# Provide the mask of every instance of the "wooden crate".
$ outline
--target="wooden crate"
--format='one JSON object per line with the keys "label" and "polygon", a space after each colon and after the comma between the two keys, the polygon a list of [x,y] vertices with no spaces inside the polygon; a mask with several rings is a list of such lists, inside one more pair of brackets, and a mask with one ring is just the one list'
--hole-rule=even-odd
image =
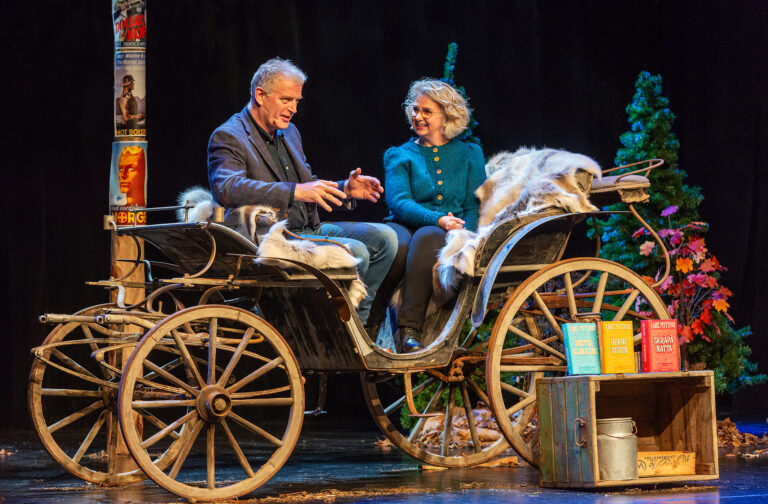
{"label": "wooden crate", "polygon": [[[590,375],[538,379],[536,383],[540,428],[540,481],[542,486],[578,488],[662,483],[681,481],[710,480],[719,478],[713,371],[688,372]],[[596,419],[630,417],[637,423],[638,452],[685,451],[695,453],[695,474],[651,477],[620,481],[599,479]]]}

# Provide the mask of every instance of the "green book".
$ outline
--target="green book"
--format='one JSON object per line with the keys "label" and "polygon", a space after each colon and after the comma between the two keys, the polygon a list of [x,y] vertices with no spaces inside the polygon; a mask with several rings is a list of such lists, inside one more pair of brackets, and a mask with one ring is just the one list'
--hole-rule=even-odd
{"label": "green book", "polygon": [[562,327],[566,354],[568,375],[595,374],[601,374],[601,366],[597,333],[597,328],[595,323],[565,323]]}

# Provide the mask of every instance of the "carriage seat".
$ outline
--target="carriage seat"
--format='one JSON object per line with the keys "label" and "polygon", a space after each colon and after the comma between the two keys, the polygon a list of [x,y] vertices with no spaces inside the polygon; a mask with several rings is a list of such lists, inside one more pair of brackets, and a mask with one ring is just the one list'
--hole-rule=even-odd
{"label": "carriage seat", "polygon": [[634,174],[629,175],[621,175],[603,176],[600,180],[596,179],[592,181],[589,197],[590,201],[596,206],[601,207],[621,202],[624,203],[641,203],[647,201],[650,197],[648,190],[650,186],[650,180],[645,176]]}

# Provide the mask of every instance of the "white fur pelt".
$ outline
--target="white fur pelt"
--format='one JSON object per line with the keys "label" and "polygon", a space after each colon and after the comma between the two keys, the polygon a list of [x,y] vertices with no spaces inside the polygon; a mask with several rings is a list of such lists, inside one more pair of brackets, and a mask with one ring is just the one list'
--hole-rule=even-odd
{"label": "white fur pelt", "polygon": [[[293,259],[319,269],[328,269],[354,267],[359,261],[344,248],[333,244],[322,245],[311,240],[288,239],[284,232],[288,221],[284,220],[272,226],[262,241],[259,247],[259,257],[285,258]],[[352,282],[348,295],[356,308],[367,294],[366,286],[359,277]]]}
{"label": "white fur pelt", "polygon": [[585,171],[597,178],[602,177],[599,165],[589,157],[561,150],[520,148],[514,153],[502,152],[489,159],[486,165],[487,180],[474,192],[480,201],[478,229],[477,233],[465,230],[455,230],[448,232],[446,245],[440,251],[433,275],[434,292],[442,292],[442,298],[449,298],[454,295],[463,276],[474,275],[475,267],[474,261],[477,249],[496,224],[513,217],[520,217],[542,211],[548,208],[561,208],[569,212],[590,212],[598,209],[588,201],[587,195],[589,188],[582,188],[578,183],[576,176],[579,171]]}
{"label": "white fur pelt", "polygon": [[[281,216],[280,211],[275,208],[263,205],[246,205],[229,210],[226,216],[226,224],[231,226],[239,233],[257,244],[257,231],[265,230],[279,221]],[[214,201],[210,190],[194,185],[178,195],[177,201],[179,205],[185,205],[188,201],[193,207],[189,209],[188,222],[203,222],[209,220],[213,214],[213,209],[218,206]],[[178,209],[177,216],[178,221],[184,221],[185,209]]]}
{"label": "white fur pelt", "polygon": [[[329,269],[355,267],[359,261],[344,248],[333,244],[322,245],[309,240],[288,239],[284,233],[287,225],[287,220],[279,221],[280,210],[262,205],[247,205],[229,210],[225,221],[234,227],[236,231],[257,244],[257,231],[269,226],[269,230],[261,240],[258,249],[258,256],[263,257],[285,258],[298,261],[318,269]],[[213,214],[213,209],[217,206],[209,190],[196,186],[183,191],[177,199],[179,205],[184,205],[188,202],[193,206],[188,211],[187,222],[203,222],[209,220]],[[348,293],[354,306],[357,307],[367,294],[366,286],[359,277],[352,282]],[[177,212],[177,220],[184,222],[185,210],[180,208]]]}

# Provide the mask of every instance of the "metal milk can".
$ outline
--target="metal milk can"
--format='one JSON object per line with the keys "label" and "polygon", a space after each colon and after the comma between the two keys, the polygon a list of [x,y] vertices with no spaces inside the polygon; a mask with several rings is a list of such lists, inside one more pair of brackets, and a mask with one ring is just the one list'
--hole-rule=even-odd
{"label": "metal milk can", "polygon": [[601,480],[629,480],[637,478],[637,430],[635,422],[630,418],[608,418],[596,420],[599,476]]}

